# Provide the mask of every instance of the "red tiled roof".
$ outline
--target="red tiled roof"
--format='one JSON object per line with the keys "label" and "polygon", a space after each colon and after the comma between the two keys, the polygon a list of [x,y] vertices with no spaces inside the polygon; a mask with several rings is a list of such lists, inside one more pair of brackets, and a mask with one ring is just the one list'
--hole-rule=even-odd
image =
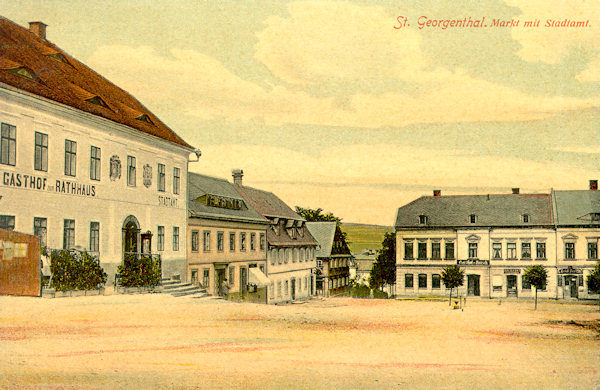
{"label": "red tiled roof", "polygon": [[[13,87],[80,110],[133,128],[148,134],[191,149],[193,148],[168,127],[131,95],[107,80],[51,43],[39,37],[36,34],[0,16],[0,82]],[[25,68],[25,72],[34,73],[33,80],[15,73],[19,68]],[[88,101],[96,97],[108,107]],[[146,118],[137,119],[145,114]]]}

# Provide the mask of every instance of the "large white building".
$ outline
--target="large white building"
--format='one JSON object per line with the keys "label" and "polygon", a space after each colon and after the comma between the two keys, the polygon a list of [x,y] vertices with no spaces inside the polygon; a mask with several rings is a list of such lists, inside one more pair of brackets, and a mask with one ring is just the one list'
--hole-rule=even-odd
{"label": "large white building", "polygon": [[189,156],[194,150],[131,95],[108,81],[47,40],[43,23],[33,22],[29,30],[0,17],[0,121],[1,125],[0,172],[0,227],[38,235],[42,244],[51,249],[80,247],[98,255],[111,283],[125,252],[160,254],[164,276],[186,275],[186,244],[187,208],[186,185]]}
{"label": "large white building", "polygon": [[434,196],[424,196],[398,209],[396,224],[396,290],[399,295],[437,295],[448,294],[440,278],[443,268],[457,263],[465,272],[464,285],[458,290],[461,295],[497,298],[504,297],[532,297],[536,290],[523,279],[524,270],[534,264],[542,265],[547,271],[547,283],[537,296],[549,298],[586,298],[595,296],[587,291],[585,279],[598,260],[598,241],[600,237],[600,194],[597,190],[597,181],[590,181],[590,191],[553,191],[549,194],[520,194],[518,189],[513,189],[513,194],[442,196],[440,191],[434,191]]}

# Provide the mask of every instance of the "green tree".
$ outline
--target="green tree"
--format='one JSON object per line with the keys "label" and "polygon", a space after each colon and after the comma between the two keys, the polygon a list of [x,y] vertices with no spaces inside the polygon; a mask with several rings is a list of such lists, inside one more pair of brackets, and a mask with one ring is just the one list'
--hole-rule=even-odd
{"label": "green tree", "polygon": [[395,284],[396,278],[396,244],[395,233],[391,232],[386,232],[382,244],[382,248],[379,250],[371,271],[369,280],[369,284],[373,289],[378,289],[386,285],[391,285]]}
{"label": "green tree", "polygon": [[[598,262],[595,267],[593,271],[587,276],[587,281],[588,291],[592,293],[599,294],[600,294],[600,262]],[[599,311],[600,309],[600,296],[599,298]]]}
{"label": "green tree", "polygon": [[547,282],[547,273],[544,267],[540,265],[534,265],[525,269],[523,276],[525,282],[530,284],[535,287],[535,302],[534,309],[537,309],[537,295],[538,289],[544,288]]}
{"label": "green tree", "polygon": [[323,214],[323,208],[311,209],[296,206],[296,213],[303,217],[307,222],[336,222],[336,228],[334,240],[341,243],[341,246],[333,248],[332,254],[351,254],[348,245],[349,241],[348,241],[346,232],[343,232],[341,228],[341,219],[335,216],[330,212]]}
{"label": "green tree", "polygon": [[449,300],[449,305],[451,305],[452,294],[452,290],[464,284],[464,270],[460,269],[459,265],[453,265],[444,268],[442,272],[441,277],[443,283],[445,287],[450,289]]}

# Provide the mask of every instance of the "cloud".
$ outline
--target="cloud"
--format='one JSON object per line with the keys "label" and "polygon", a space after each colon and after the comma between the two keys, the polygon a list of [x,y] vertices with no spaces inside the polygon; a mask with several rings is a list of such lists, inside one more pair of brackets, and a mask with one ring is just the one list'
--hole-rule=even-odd
{"label": "cloud", "polygon": [[[579,1],[575,3],[562,0],[505,0],[508,4],[519,8],[523,13],[517,17],[522,22],[540,20],[540,27],[534,28],[527,28],[523,27],[511,29],[512,37],[522,45],[522,49],[517,53],[521,58],[530,62],[543,62],[557,65],[573,48],[578,48],[598,54],[598,38],[600,34],[600,8],[596,1]],[[566,19],[574,21],[589,21],[589,27],[574,28],[562,27],[544,27],[547,19],[562,21]]]}

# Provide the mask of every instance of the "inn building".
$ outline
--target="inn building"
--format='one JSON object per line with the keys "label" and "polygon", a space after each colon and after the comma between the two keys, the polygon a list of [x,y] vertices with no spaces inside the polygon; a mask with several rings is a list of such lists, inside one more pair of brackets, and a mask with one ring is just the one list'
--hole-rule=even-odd
{"label": "inn building", "polygon": [[448,293],[441,280],[441,272],[449,265],[459,265],[465,272],[464,285],[459,288],[459,294],[494,298],[511,297],[533,297],[536,290],[523,279],[525,268],[535,264],[543,266],[547,272],[547,284],[538,292],[538,296],[549,298],[584,298],[595,297],[586,290],[585,279],[598,260],[598,241],[600,237],[600,194],[597,190],[597,181],[592,180],[588,191],[552,191],[548,194],[521,194],[518,188],[513,189],[512,194],[442,196],[441,191],[435,190],[432,196],[424,196],[398,209],[395,226],[396,234],[396,290],[399,295],[444,295]]}
{"label": "inn building", "polygon": [[0,18],[0,184],[0,228],[35,234],[43,245],[51,249],[79,247],[97,255],[109,278],[108,285],[114,280],[117,266],[122,263],[124,253],[147,253],[161,257],[163,276],[186,274],[187,176],[189,157],[195,150],[131,95],[102,77],[46,39],[46,25],[35,21],[26,29],[4,18]]}

